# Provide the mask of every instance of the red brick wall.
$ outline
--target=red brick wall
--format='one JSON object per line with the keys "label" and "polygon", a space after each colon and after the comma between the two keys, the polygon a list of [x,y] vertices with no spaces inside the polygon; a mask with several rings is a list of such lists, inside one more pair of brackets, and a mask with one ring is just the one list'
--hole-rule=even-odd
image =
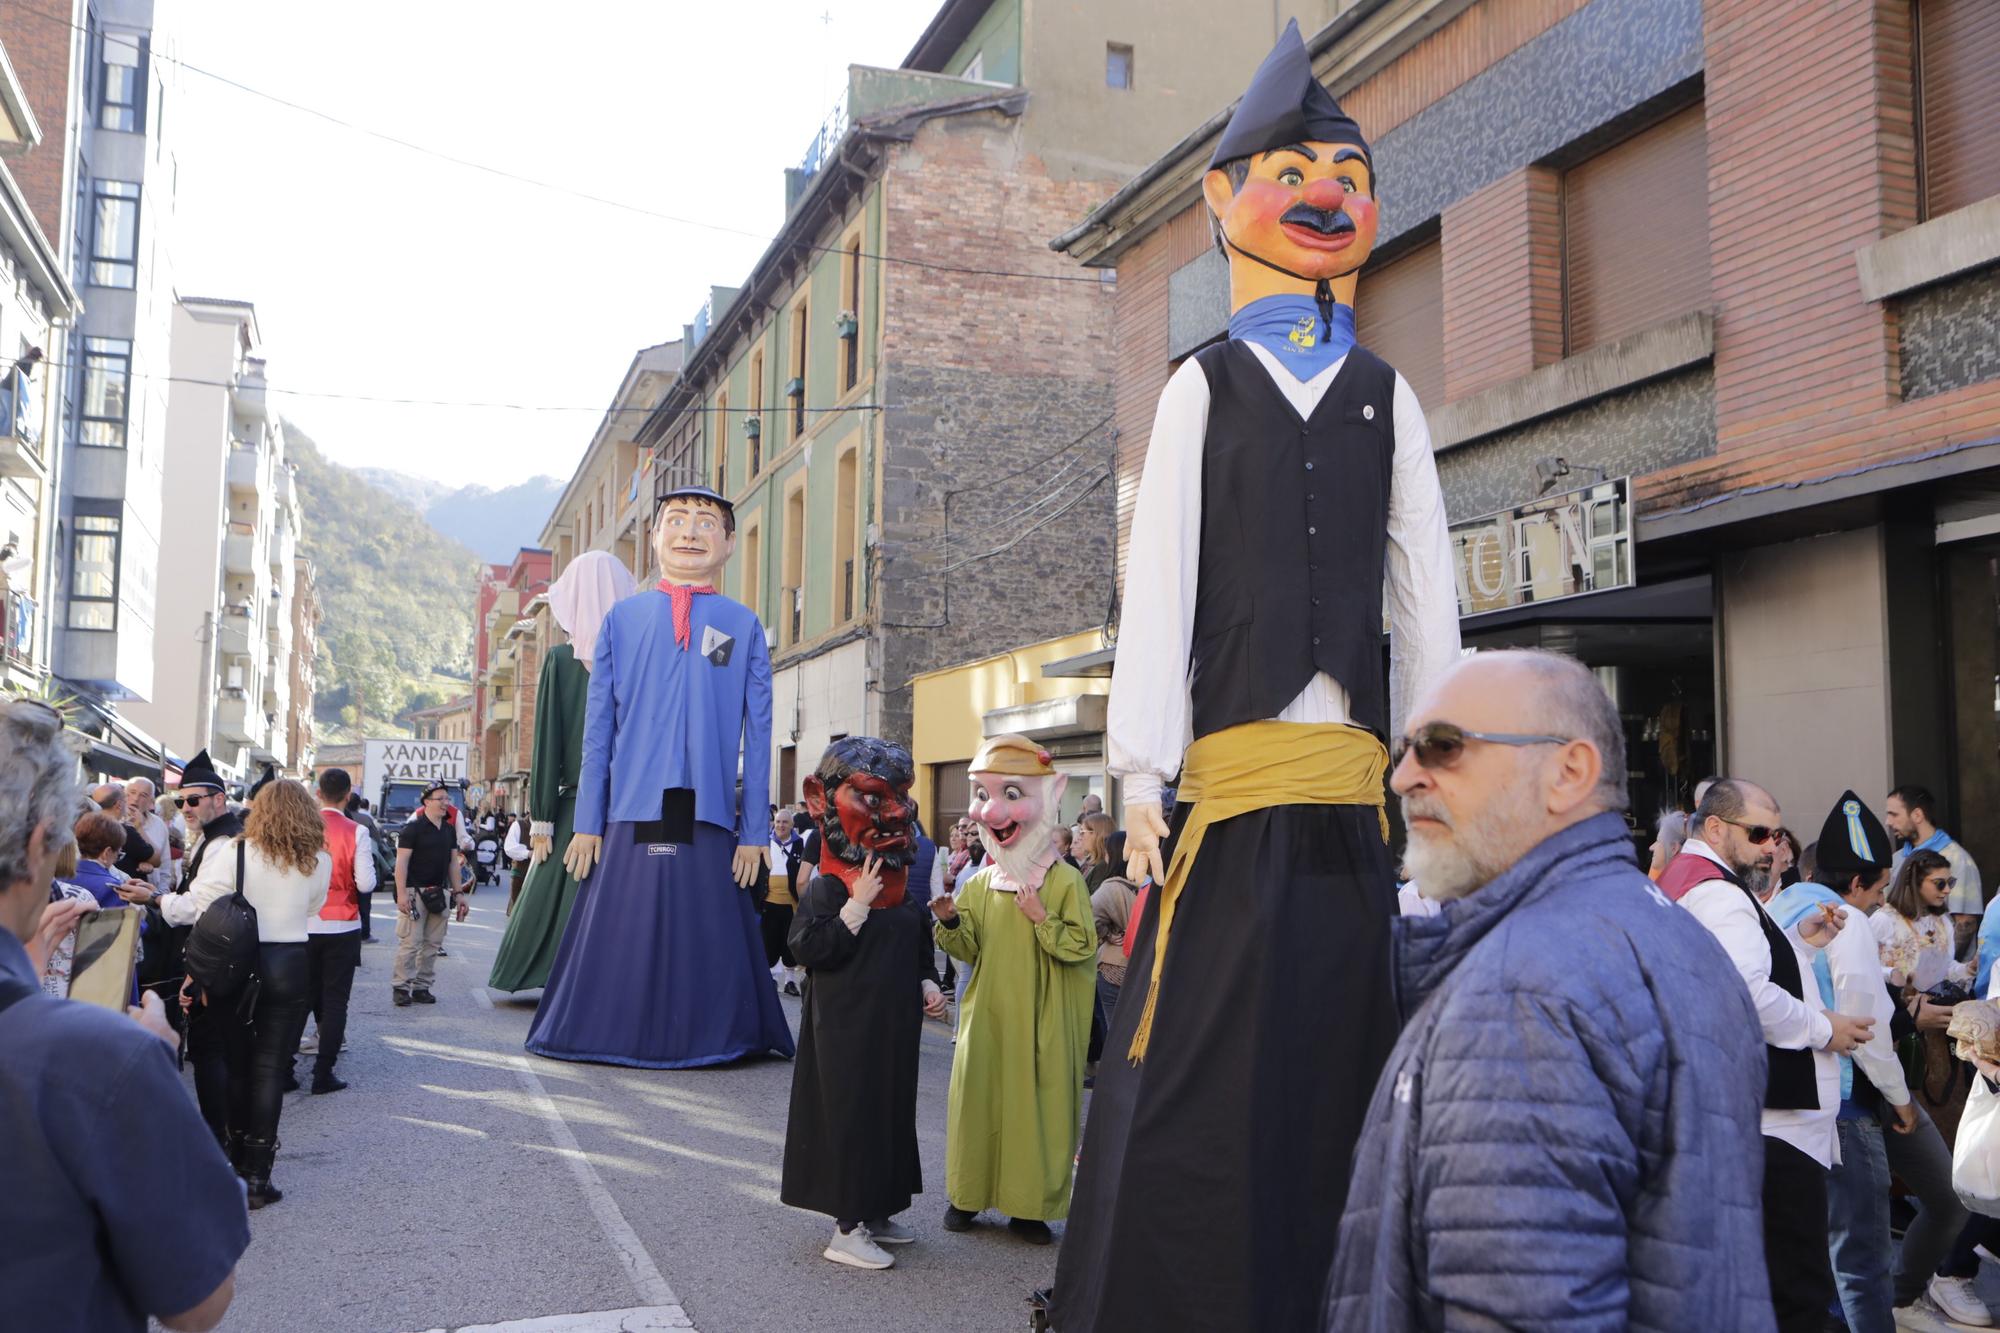
{"label": "red brick wall", "polygon": [[64,152],[72,45],[83,41],[83,35],[59,17],[70,7],[62,0],[39,0],[33,4],[0,4],[0,37],[42,130],[42,144],[30,152],[7,163],[46,236],[61,249],[61,223],[67,165]]}
{"label": "red brick wall", "polygon": [[1901,0],[1828,4],[1807,0],[1709,0],[1706,16],[1710,221],[1716,325],[1717,457],[1649,478],[1648,496],[1663,506],[1769,481],[1813,476],[2000,433],[2000,382],[1988,382],[1909,402],[1901,400],[1894,310],[1861,298],[1853,252],[1912,223],[1916,215],[1911,121],[1909,6]]}
{"label": "red brick wall", "polygon": [[1444,210],[1441,220],[1446,396],[1448,401],[1518,377],[1561,358],[1563,352],[1560,175],[1546,168],[1533,167],[1515,172]]}

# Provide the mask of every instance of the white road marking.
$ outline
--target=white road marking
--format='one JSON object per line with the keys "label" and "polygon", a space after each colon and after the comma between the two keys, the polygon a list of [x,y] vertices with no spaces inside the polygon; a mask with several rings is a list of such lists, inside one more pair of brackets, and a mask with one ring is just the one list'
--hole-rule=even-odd
{"label": "white road marking", "polygon": [[[591,1315],[563,1316],[462,1330],[458,1333],[605,1333],[650,1333],[658,1329],[694,1329],[675,1294],[592,1165],[557,1106],[524,1056],[504,1057],[526,1092],[528,1105],[544,1119],[558,1153],[569,1166],[614,1254],[624,1267],[643,1307]],[[485,987],[476,985],[471,992],[476,1002],[489,1010],[495,1006]]]}
{"label": "white road marking", "polygon": [[463,1327],[453,1330],[440,1328],[425,1333],[666,1333],[692,1329],[692,1325],[678,1304],[571,1315],[550,1316],[502,1323]]}

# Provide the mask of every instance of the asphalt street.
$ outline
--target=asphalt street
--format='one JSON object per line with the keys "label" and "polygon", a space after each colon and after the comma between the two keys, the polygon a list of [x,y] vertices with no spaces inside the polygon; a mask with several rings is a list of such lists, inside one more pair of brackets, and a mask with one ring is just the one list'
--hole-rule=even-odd
{"label": "asphalt street", "polygon": [[[253,1241],[239,1268],[237,1298],[221,1328],[237,1333],[319,1330],[381,1333],[498,1328],[546,1333],[694,1328],[706,1333],[967,1333],[1027,1328],[1026,1293],[1051,1279],[1056,1251],[1017,1240],[990,1214],[969,1234],[942,1231],[946,1094],[952,1049],[947,1025],[924,1025],[919,1122],[926,1192],[902,1219],[920,1235],[886,1272],[845,1269],[821,1258],[831,1221],[782,1206],[778,1186],[792,1064],[777,1059],[701,1071],[642,1071],[543,1060],[522,1051],[534,998],[489,995],[483,984],[504,926],[504,891],[489,887],[475,895],[470,920],[451,926],[432,1007],[393,1008],[388,977],[394,944],[391,894],[376,896],[376,943],[364,947],[341,1074],[352,1086],[336,1095],[286,1097],[274,1180],[285,1199],[251,1216]],[[784,1000],[796,1029],[799,1001]]]}

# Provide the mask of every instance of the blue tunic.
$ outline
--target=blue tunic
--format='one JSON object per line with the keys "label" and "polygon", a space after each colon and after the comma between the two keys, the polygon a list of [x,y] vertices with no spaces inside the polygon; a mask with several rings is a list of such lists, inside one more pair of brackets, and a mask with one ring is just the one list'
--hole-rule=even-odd
{"label": "blue tunic", "polygon": [[[794,1040],[768,972],[751,896],[733,882],[731,862],[737,845],[767,846],[772,673],[762,627],[749,608],[714,593],[693,598],[691,642],[684,649],[674,639],[670,598],[656,588],[613,605],[599,633],[586,710],[574,832],[604,837],[599,863],[582,885],[525,1048],[555,1058],[654,1068],[704,1067],[766,1052],[791,1057]],[[640,825],[661,819],[663,792],[690,788],[694,794],[694,830],[687,843],[640,841]],[[737,798],[738,753],[742,756],[742,799]]]}

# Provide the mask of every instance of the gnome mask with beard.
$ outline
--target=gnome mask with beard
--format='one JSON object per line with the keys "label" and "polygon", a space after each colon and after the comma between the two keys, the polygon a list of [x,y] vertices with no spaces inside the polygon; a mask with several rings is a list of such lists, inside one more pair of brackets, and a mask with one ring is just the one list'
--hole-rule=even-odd
{"label": "gnome mask with beard", "polygon": [[914,822],[918,808],[909,791],[914,775],[912,759],[903,747],[874,738],[848,736],[829,745],[816,772],[806,778],[803,789],[808,810],[822,831],[821,872],[839,879],[852,894],[854,880],[872,855],[884,886],[871,905],[875,910],[897,906],[905,900],[908,869],[917,854]]}
{"label": "gnome mask with beard", "polygon": [[1060,802],[1068,777],[1053,770],[1048,752],[1022,736],[1005,735],[988,740],[970,766],[971,798],[968,815],[978,826],[980,837],[998,872],[992,879],[994,889],[1013,892],[1022,887],[1038,889],[1057,856],[1052,835],[1060,817]]}

